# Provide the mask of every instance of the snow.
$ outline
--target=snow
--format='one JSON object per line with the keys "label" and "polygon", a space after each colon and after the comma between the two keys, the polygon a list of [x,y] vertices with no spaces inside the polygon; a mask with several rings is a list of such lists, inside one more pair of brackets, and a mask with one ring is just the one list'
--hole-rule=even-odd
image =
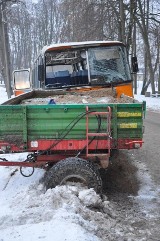
{"label": "snow", "polygon": [[[84,219],[81,215],[79,209],[84,210],[88,206],[95,206],[102,201],[100,198],[92,189],[88,190],[82,190],[78,187],[62,186],[46,190],[40,181],[44,174],[44,170],[36,169],[34,174],[31,177],[25,178],[21,175],[18,169],[14,167],[0,167],[0,190],[1,194],[0,201],[1,208],[0,213],[0,241],[10,241],[14,240],[19,241],[41,240],[46,241],[54,240],[59,241],[79,241],[83,240],[88,241],[96,241],[100,240],[94,234],[96,231],[96,227],[91,222]],[[22,154],[12,154],[0,155],[1,156],[13,161],[21,161],[25,159],[27,152]]]}
{"label": "snow", "polygon": [[0,85],[0,104],[6,101],[7,101],[8,97],[7,99],[7,94],[5,88]]}
{"label": "snow", "polygon": [[[91,208],[102,207],[109,212],[111,206],[110,202],[106,200],[102,202],[101,198],[95,193],[93,189],[88,190],[77,186],[58,186],[53,189],[49,189],[46,191],[41,180],[44,174],[44,170],[36,169],[34,173],[31,177],[26,178],[22,176],[17,167],[0,167],[0,190],[1,194],[0,199],[0,241],[40,241],[38,240],[47,241],[55,240],[58,241],[96,241],[100,240],[96,235],[97,227],[94,221],[88,216],[101,215],[101,213],[91,210]],[[148,198],[151,204],[157,194],[152,188],[150,177],[148,176],[144,179],[143,175],[143,183],[136,200],[144,203]],[[160,98],[142,97],[139,93],[134,97],[140,101],[145,100],[148,108],[154,111],[160,111]],[[28,153],[23,153],[19,154],[12,154],[0,155],[1,158],[5,157],[9,160],[18,161],[23,161],[26,157]],[[5,88],[0,86],[0,104],[7,100],[7,95],[5,91]],[[115,221],[108,216],[108,225],[105,229],[116,229]],[[148,192],[150,194],[146,196]]]}
{"label": "snow", "polygon": [[[142,82],[139,81],[138,84],[138,88],[137,95],[133,96],[136,97],[134,98],[141,102],[143,101],[147,101],[146,102],[147,109],[158,112],[160,112],[160,97],[146,97],[142,95],[140,95],[141,90],[142,86]],[[149,86],[147,90],[147,92],[148,92],[152,93],[151,88],[151,86]],[[156,91],[158,90],[156,86]]]}

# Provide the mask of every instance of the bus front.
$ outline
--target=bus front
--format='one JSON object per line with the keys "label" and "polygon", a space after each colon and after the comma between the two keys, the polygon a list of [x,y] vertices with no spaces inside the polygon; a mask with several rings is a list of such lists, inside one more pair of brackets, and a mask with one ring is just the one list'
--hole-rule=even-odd
{"label": "bus front", "polygon": [[51,45],[46,47],[43,56],[40,56],[42,60],[42,64],[38,66],[40,70],[39,80],[42,88],[70,88],[81,87],[82,91],[85,87],[96,88],[104,88],[111,87],[116,90],[116,97],[119,98],[123,94],[128,96],[133,97],[133,90],[132,81],[126,48],[124,44],[120,42],[116,41],[97,41],[93,42],[89,42],[58,44]]}

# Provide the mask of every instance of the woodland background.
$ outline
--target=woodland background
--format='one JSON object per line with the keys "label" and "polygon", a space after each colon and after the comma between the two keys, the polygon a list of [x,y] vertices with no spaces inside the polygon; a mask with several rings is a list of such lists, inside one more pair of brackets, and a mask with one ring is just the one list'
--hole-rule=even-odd
{"label": "woodland background", "polygon": [[[139,68],[143,71],[143,85],[141,93],[144,95],[150,83],[153,95],[155,92],[155,85],[158,81],[158,90],[160,93],[160,1],[154,0],[65,0],[0,0],[0,81],[4,80],[9,98],[12,93],[11,86],[12,72],[14,69],[29,68],[31,67],[40,50],[46,45],[53,43],[68,42],[95,40],[118,40],[124,42],[128,48],[129,57],[134,56],[138,57]],[[133,75],[134,83],[134,90],[136,95],[137,89],[136,74]]]}

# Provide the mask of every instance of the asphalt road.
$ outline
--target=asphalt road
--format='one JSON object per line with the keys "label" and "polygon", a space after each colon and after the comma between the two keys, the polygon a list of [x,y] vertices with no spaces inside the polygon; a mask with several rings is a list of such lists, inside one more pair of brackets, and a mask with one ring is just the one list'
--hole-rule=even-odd
{"label": "asphalt road", "polygon": [[147,111],[145,120],[144,121],[145,130],[143,139],[144,141],[144,143],[142,149],[137,152],[135,152],[135,155],[138,155],[139,160],[140,160],[144,163],[145,163],[152,178],[156,184],[160,185],[160,113],[153,112],[149,111]]}
{"label": "asphalt road", "polygon": [[[160,241],[160,187],[160,117],[160,113],[158,113],[147,111],[144,121],[145,131],[143,138],[144,142],[143,147],[137,150],[121,151],[113,159],[113,164],[109,168],[106,176],[107,178],[106,194],[114,207],[113,213],[115,211],[119,214],[116,216],[120,217],[120,225],[122,225],[123,230],[123,238],[111,239],[116,241],[132,240],[137,241],[141,240],[148,241]],[[103,240],[108,240],[106,236],[106,232],[104,230]],[[130,195],[135,197],[132,202]],[[140,195],[140,200],[135,198]],[[131,226],[131,229],[128,227]]]}

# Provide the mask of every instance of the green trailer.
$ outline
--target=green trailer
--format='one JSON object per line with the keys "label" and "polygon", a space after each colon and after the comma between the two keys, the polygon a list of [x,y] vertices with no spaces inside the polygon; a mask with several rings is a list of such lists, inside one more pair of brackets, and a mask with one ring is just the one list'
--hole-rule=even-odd
{"label": "green trailer", "polygon": [[57,94],[61,95],[65,95],[66,91],[56,91],[58,90],[47,91],[37,90],[16,97],[0,105],[0,149],[1,153],[25,152],[29,152],[27,159],[22,162],[15,162],[9,161],[0,157],[0,166],[20,166],[21,173],[25,176],[24,169],[28,167],[32,168],[31,176],[35,167],[45,168],[47,171],[45,175],[45,181],[47,188],[56,186],[58,184],[62,184],[71,179],[77,179],[86,183],[90,187],[94,187],[98,193],[101,189],[102,182],[97,168],[108,168],[110,155],[112,150],[123,149],[136,149],[141,147],[143,142],[143,119],[145,111],[145,103],[119,103],[97,104],[58,104],[36,105],[23,105],[19,103],[24,99],[39,97],[40,98]]}

